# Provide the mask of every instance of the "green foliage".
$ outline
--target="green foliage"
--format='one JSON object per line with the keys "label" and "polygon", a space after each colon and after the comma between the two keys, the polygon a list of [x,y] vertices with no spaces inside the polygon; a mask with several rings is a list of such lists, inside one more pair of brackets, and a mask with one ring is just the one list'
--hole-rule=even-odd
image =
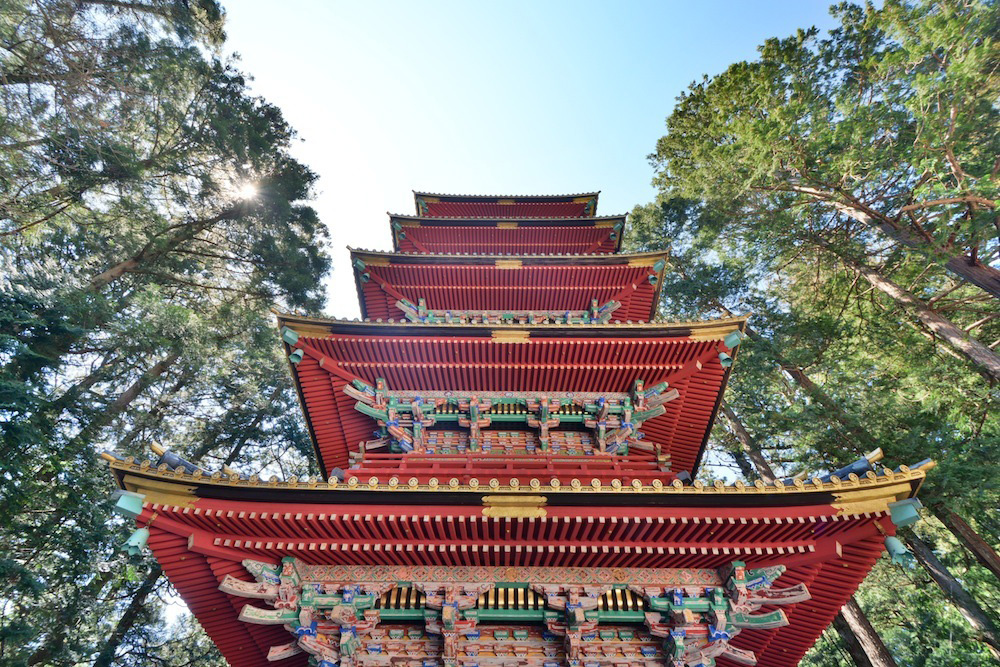
{"label": "green foliage", "polygon": [[817,213],[840,213],[861,224],[857,234],[870,234],[876,229],[940,262],[963,254],[987,266],[997,252],[996,217],[998,186],[996,155],[1000,153],[1000,113],[995,104],[1000,87],[996,66],[1000,12],[996,3],[948,1],[911,4],[893,0],[880,9],[843,4],[833,8],[842,25],[824,38],[813,28],[788,38],[767,40],[756,61],[736,63],[721,74],[696,83],[681,95],[651,158],[657,170],[657,184],[680,195],[714,202],[740,218],[739,224],[785,225],[789,239],[821,233],[836,217]]}
{"label": "green foliage", "polygon": [[[123,521],[110,513],[111,480],[96,455],[101,448],[146,458],[150,442],[160,442],[212,467],[226,463],[250,473],[309,474],[309,446],[269,308],[319,309],[323,300],[321,280],[329,269],[324,228],[307,202],[316,175],[288,155],[294,133],[275,106],[249,94],[243,74],[214,55],[223,38],[221,8],[213,0],[80,3],[63,0],[13,0],[0,12],[0,277],[0,425],[4,454],[0,462],[0,664],[189,664],[221,664],[221,658],[190,621],[167,625],[161,596],[169,594],[166,581],[147,562],[127,563],[118,548],[127,535]],[[256,196],[243,196],[247,184],[255,186]]]}

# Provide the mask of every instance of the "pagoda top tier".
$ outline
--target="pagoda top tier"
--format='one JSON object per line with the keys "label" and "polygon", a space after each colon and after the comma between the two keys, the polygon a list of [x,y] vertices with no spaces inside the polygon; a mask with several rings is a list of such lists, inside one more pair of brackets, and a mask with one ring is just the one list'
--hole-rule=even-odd
{"label": "pagoda top tier", "polygon": [[438,217],[468,217],[529,218],[571,218],[592,217],[596,215],[599,192],[559,195],[466,195],[431,193],[414,191],[416,213],[421,216]]}

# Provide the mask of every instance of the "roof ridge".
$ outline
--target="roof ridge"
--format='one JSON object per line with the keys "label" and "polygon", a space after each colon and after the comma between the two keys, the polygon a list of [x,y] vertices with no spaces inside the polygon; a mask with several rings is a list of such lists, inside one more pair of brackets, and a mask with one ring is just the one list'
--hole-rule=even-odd
{"label": "roof ridge", "polygon": [[425,253],[419,252],[404,252],[377,250],[347,246],[348,252],[395,256],[432,258],[433,257],[478,258],[494,259],[545,258],[601,258],[601,259],[668,256],[670,251],[665,250],[625,253],[497,253],[490,254],[455,252],[450,253],[444,252]]}
{"label": "roof ridge", "polygon": [[282,312],[276,309],[272,311],[280,322],[299,322],[304,324],[335,325],[380,325],[407,326],[417,328],[457,328],[480,329],[504,328],[509,329],[520,328],[543,329],[592,329],[597,331],[628,327],[645,329],[668,328],[707,328],[717,326],[731,325],[738,328],[749,319],[751,314],[694,321],[615,321],[607,323],[555,324],[524,324],[516,322],[505,322],[482,324],[412,322],[401,315],[399,319],[369,318],[336,318],[295,314]]}
{"label": "roof ridge", "polygon": [[455,193],[433,192],[418,190],[412,190],[413,196],[466,197],[497,198],[534,198],[538,199],[543,198],[553,198],[595,196],[600,194],[601,190],[573,193],[547,194],[499,194]]}
{"label": "roof ridge", "polygon": [[629,213],[625,213],[603,216],[569,217],[565,216],[555,217],[533,216],[475,216],[469,215],[455,216],[433,215],[435,216],[394,213],[387,210],[386,214],[392,218],[401,218],[421,220],[491,220],[499,221],[520,220],[557,221],[600,220],[622,219],[627,217]]}

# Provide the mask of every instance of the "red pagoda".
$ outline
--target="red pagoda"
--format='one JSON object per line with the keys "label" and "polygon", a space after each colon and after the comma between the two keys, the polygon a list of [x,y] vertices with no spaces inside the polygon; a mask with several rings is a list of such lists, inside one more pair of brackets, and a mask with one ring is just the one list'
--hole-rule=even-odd
{"label": "red pagoda", "polygon": [[119,486],[118,508],[139,526],[128,547],[136,553],[146,542],[183,599],[231,665],[454,667],[790,666],[797,664],[885,550],[900,555],[894,532],[917,519],[915,495],[932,463],[875,469],[878,452],[830,475],[750,484],[693,481],[745,327],[745,318],[679,323],[654,322],[667,259],[662,253],[620,254],[625,216],[597,217],[597,193],[562,196],[464,196],[415,193],[416,216],[390,215],[395,252],[351,251],[363,322],[279,315],[281,334],[324,479],[269,479],[203,470],[166,451],[156,463],[106,454]]}

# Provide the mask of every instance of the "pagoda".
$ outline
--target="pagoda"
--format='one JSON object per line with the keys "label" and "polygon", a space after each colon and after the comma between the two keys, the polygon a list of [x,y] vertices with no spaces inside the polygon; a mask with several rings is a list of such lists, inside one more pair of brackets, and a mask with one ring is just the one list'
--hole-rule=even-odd
{"label": "pagoda", "polygon": [[746,325],[745,317],[684,323],[655,321],[668,258],[662,253],[621,254],[625,216],[597,216],[598,193],[557,196],[461,196],[416,192],[415,215],[390,215],[394,252],[350,251],[363,320],[350,321],[279,314],[278,324],[323,478],[268,479],[200,468],[158,447],[159,461],[105,454],[119,487],[117,509],[138,524],[126,548],[137,554],[146,545],[220,651],[234,667],[292,666],[495,667],[688,667],[720,665],[796,666],[886,549],[897,558],[902,552],[895,530],[918,519],[916,493],[933,462],[890,469],[877,465],[878,452],[830,474],[747,484],[694,480]]}

